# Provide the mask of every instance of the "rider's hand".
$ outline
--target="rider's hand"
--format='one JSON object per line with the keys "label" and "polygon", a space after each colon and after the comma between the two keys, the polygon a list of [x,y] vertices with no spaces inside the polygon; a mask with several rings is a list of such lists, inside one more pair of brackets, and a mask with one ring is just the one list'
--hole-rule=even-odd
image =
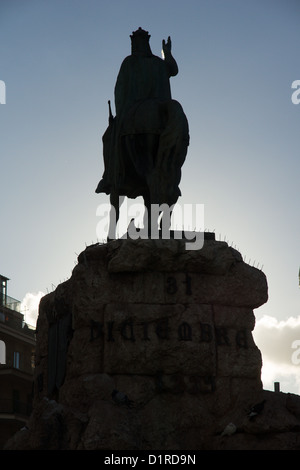
{"label": "rider's hand", "polygon": [[167,42],[163,39],[162,44],[162,48],[164,55],[165,56],[170,55],[171,51],[171,39],[169,35]]}

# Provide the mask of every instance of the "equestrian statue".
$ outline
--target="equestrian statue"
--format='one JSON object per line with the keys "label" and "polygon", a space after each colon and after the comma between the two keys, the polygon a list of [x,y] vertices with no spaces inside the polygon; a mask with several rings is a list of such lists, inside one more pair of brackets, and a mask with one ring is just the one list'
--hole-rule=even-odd
{"label": "equestrian statue", "polygon": [[[133,198],[142,196],[146,210],[148,227],[159,222],[151,220],[151,205],[155,204],[161,206],[165,203],[170,209],[174,206],[181,194],[179,187],[181,176],[181,168],[185,160],[189,143],[189,133],[188,122],[180,103],[171,97],[170,78],[178,74],[178,66],[171,52],[171,38],[162,41],[163,59],[152,54],[149,42],[150,36],[147,31],[140,28],[131,34],[131,55],[126,57],[121,65],[114,91],[116,115],[112,115],[111,106],[109,100],[109,124],[102,138],[103,145],[104,172],[95,192],[110,195],[110,202],[115,211],[116,216],[114,226],[110,225],[108,239],[114,239],[116,224],[119,218],[120,202],[124,197]],[[171,211],[167,215],[170,221]]]}

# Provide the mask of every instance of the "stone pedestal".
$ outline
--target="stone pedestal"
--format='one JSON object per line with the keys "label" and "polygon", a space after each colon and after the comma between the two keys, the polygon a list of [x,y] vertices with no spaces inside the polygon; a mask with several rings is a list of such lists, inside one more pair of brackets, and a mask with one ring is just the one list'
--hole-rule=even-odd
{"label": "stone pedestal", "polygon": [[[81,253],[71,278],[41,300],[37,329],[37,339],[34,410],[28,431],[21,433],[9,444],[8,448],[61,449],[183,449],[202,449],[218,447],[215,438],[234,416],[246,430],[248,425],[245,408],[261,398],[263,393],[260,377],[262,361],[260,352],[254,343],[252,333],[255,323],[253,310],[267,301],[267,285],[265,276],[261,271],[244,263],[239,253],[224,242],[206,240],[201,251],[186,250],[184,240],[118,240],[104,245],[92,245]],[[114,389],[126,394],[133,404],[117,402],[111,397]]]}

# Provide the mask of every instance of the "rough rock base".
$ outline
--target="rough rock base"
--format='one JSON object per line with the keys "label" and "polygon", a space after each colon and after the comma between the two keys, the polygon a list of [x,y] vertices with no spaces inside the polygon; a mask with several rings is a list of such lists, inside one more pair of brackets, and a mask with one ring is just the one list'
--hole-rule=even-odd
{"label": "rough rock base", "polygon": [[[41,300],[37,331],[37,341],[34,406],[28,429],[18,432],[6,445],[6,449],[169,450],[240,449],[300,449],[300,397],[293,395],[263,391],[260,378],[262,361],[260,352],[254,343],[252,333],[255,323],[253,310],[267,301],[267,281],[262,272],[244,263],[239,253],[222,242],[207,239],[200,251],[187,251],[183,240],[119,240],[103,245],[93,245],[81,253],[71,278]],[[262,412],[250,420],[247,414],[249,407],[266,399]],[[126,394],[133,403],[114,401],[112,395],[114,389]],[[228,437],[221,434],[230,421],[235,424],[235,432]]]}

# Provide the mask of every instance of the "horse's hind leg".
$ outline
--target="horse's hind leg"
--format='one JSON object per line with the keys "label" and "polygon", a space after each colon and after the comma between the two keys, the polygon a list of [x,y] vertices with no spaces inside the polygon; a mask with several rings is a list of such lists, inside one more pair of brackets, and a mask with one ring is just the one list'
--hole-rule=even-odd
{"label": "horse's hind leg", "polygon": [[120,212],[120,207],[124,200],[124,196],[119,196],[119,194],[117,193],[111,193],[110,196],[110,200],[111,206],[109,224],[108,237],[108,241],[117,239],[116,238],[116,229],[119,218]]}
{"label": "horse's hind leg", "polygon": [[169,233],[171,226],[171,219],[174,206],[175,205],[169,206],[165,203],[165,208],[160,213],[161,217],[159,225],[162,238],[166,237],[169,238]]}
{"label": "horse's hind leg", "polygon": [[151,202],[149,190],[143,194],[143,196],[145,209],[143,221],[144,229],[148,230],[147,231],[148,236],[152,235],[151,234],[151,222],[152,224],[151,215]]}

